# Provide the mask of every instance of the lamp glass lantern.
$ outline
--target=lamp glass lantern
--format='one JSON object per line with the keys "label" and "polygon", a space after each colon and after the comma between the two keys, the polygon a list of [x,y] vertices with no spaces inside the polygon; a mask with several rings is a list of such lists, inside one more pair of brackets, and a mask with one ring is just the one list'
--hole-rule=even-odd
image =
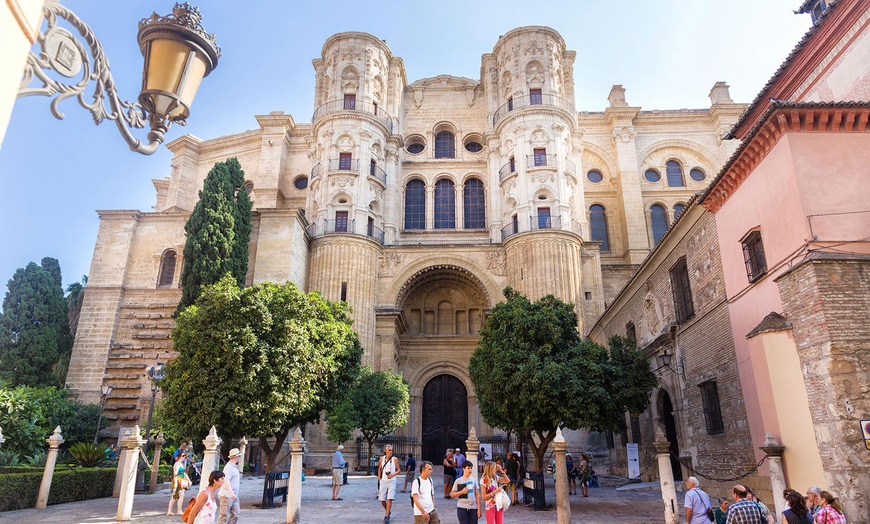
{"label": "lamp glass lantern", "polygon": [[657,356],[657,358],[661,368],[668,367],[669,369],[673,355],[667,353],[663,353]]}

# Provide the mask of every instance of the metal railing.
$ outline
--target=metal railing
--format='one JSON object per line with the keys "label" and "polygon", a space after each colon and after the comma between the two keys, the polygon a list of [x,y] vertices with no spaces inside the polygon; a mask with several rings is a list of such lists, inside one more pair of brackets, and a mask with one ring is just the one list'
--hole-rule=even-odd
{"label": "metal railing", "polygon": [[556,155],[552,154],[539,154],[535,155],[526,155],[527,163],[527,168],[542,167],[547,167],[556,168],[558,165],[558,161]]}
{"label": "metal railing", "polygon": [[515,167],[516,161],[512,162],[509,162],[503,166],[499,170],[499,181],[500,183],[513,174],[516,173],[516,165]]}
{"label": "metal railing", "polygon": [[383,455],[383,450],[385,445],[389,444],[393,446],[393,455],[400,461],[400,469],[404,471],[406,465],[408,452],[413,453],[417,445],[417,441],[415,437],[393,436],[379,436],[375,441],[373,447],[373,456],[369,458],[368,443],[363,437],[356,437],[357,454],[359,469],[365,469],[368,464],[370,472],[373,467],[376,472],[379,457]]}
{"label": "metal railing", "polygon": [[374,163],[370,164],[368,176],[374,178],[386,186],[386,182],[387,176],[386,172],[379,166]]}
{"label": "metal railing", "polygon": [[575,220],[568,218],[564,224],[561,215],[535,215],[529,217],[529,229],[524,229],[525,221],[514,223],[509,223],[501,229],[501,237],[503,242],[512,235],[523,232],[546,229],[554,229],[570,231],[578,235],[582,238],[586,238],[581,224]]}
{"label": "metal railing", "polygon": [[568,111],[574,114],[574,106],[567,100],[556,95],[548,94],[537,94],[518,97],[513,98],[497,109],[493,116],[492,122],[494,126],[499,120],[510,112],[525,107],[538,105],[547,106],[554,106]]}
{"label": "metal railing", "polygon": [[359,159],[328,159],[328,172],[344,171],[359,173]]}
{"label": "metal railing", "polygon": [[370,237],[383,245],[385,238],[385,234],[383,230],[372,223],[366,223],[358,227],[356,219],[321,219],[310,224],[306,230],[310,237],[333,234],[349,234]]}
{"label": "metal railing", "polygon": [[376,104],[369,101],[361,100],[356,100],[352,102],[341,99],[326,102],[317,108],[314,112],[312,122],[331,114],[345,111],[360,112],[372,115],[384,123],[392,134],[393,128],[393,119],[389,114]]}
{"label": "metal railing", "polygon": [[317,163],[311,170],[311,177],[310,175],[311,180],[313,180],[321,176],[323,167],[320,163]]}
{"label": "metal railing", "polygon": [[561,220],[561,215],[536,215],[534,216],[530,216],[530,230],[551,229],[562,229]]}

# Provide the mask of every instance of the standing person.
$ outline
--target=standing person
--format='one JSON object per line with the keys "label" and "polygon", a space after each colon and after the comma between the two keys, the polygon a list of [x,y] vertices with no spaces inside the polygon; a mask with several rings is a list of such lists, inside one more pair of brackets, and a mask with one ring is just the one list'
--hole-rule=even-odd
{"label": "standing person", "polygon": [[576,494],[577,485],[576,484],[577,472],[577,468],[572,456],[569,452],[566,455],[566,469],[568,478],[569,488],[569,495]]}
{"label": "standing person", "polygon": [[187,453],[187,445],[185,442],[181,442],[176,450],[174,451],[173,456],[173,461],[177,460],[178,456],[182,453]]}
{"label": "standing person", "polygon": [[332,500],[342,500],[339,496],[339,494],[343,481],[344,468],[346,464],[345,460],[341,451],[344,449],[344,445],[339,445],[333,455],[332,462]]}
{"label": "standing person", "polygon": [[487,460],[488,455],[485,449],[485,447],[481,446],[477,456],[478,464],[478,470],[481,474],[483,467]]}
{"label": "standing person", "polygon": [[686,514],[686,524],[708,524],[710,521],[708,517],[708,512],[711,507],[709,496],[702,490],[698,487],[699,483],[696,477],[690,476],[685,482],[687,491],[684,500],[684,506]]}
{"label": "standing person", "polygon": [[807,506],[806,499],[803,495],[791,489],[785,496],[788,507],[782,514],[782,524],[813,524],[813,519],[812,515]]}
{"label": "standing person", "polygon": [[239,448],[232,448],[229,453],[229,459],[223,469],[225,475],[225,479],[219,493],[220,510],[218,524],[237,524],[240,513],[240,502],[238,498],[240,493],[240,479],[241,475],[238,468],[238,464],[240,460],[241,454]]}
{"label": "standing person", "polygon": [[416,461],[413,456],[413,453],[408,453],[408,457],[406,463],[406,473],[402,493],[406,493],[408,483],[413,481],[415,477]]}
{"label": "standing person", "polygon": [[431,478],[433,467],[432,463],[425,460],[422,464],[420,477],[412,483],[411,497],[413,502],[414,520],[414,524],[439,524],[440,522],[435,506],[434,495],[434,484]]}
{"label": "standing person", "polygon": [[729,501],[725,498],[718,498],[719,506],[715,509],[714,514],[716,524],[726,524],[727,517],[729,508]]}
{"label": "standing person", "polygon": [[808,508],[814,516],[819,512],[822,506],[822,502],[821,495],[822,491],[820,487],[816,486],[810,486],[807,491],[806,495]]}
{"label": "standing person", "polygon": [[450,496],[458,499],[457,504],[457,515],[459,524],[476,524],[482,515],[481,509],[480,490],[480,486],[477,480],[472,475],[474,464],[467,460],[463,465],[461,477],[457,478],[452,488]]}
{"label": "standing person", "polygon": [[582,459],[577,467],[577,481],[580,487],[581,493],[583,497],[588,497],[589,481],[591,477],[591,472],[587,460]]}
{"label": "standing person", "polygon": [[387,444],[384,449],[385,455],[380,459],[378,469],[378,477],[380,481],[379,492],[379,498],[385,510],[384,524],[389,524],[391,515],[391,509],[392,503],[395,497],[395,487],[396,483],[395,478],[400,473],[399,462],[397,458],[393,456],[393,445]]}
{"label": "standing person", "polygon": [[837,498],[833,496],[830,492],[822,491],[820,496],[821,502],[821,508],[814,517],[816,524],[845,524],[847,522]]}
{"label": "standing person", "polygon": [[768,524],[762,514],[759,506],[747,498],[748,494],[747,488],[742,485],[735,485],[732,489],[732,493],[735,503],[729,507],[726,524]]}
{"label": "standing person", "polygon": [[212,471],[209,476],[208,481],[208,487],[199,493],[196,499],[196,502],[188,518],[188,524],[214,524],[214,518],[217,511],[217,505],[215,502],[215,495],[220,489],[224,483],[225,475],[222,471]]}
{"label": "standing person", "polygon": [[444,499],[450,499],[449,494],[456,477],[455,466],[456,468],[455,460],[453,453],[453,449],[448,449],[442,462],[443,464]]}
{"label": "standing person", "polygon": [[462,453],[460,448],[455,448],[454,458],[456,465],[455,473],[457,477],[461,475],[462,469],[466,460],[466,456]]}
{"label": "standing person", "polygon": [[517,504],[517,487],[519,468],[519,464],[513,452],[508,452],[505,467],[506,473],[509,480],[508,488],[510,492],[512,504]]}
{"label": "standing person", "polygon": [[173,473],[171,485],[171,497],[167,511],[167,515],[171,516],[177,514],[172,512],[173,505],[177,500],[177,510],[178,514],[183,514],[183,504],[186,490],[190,485],[190,480],[186,472],[185,464],[187,456],[187,452],[183,452],[176,455],[176,460],[173,466]]}
{"label": "standing person", "polygon": [[750,487],[747,487],[748,496],[747,498],[757,504],[761,511],[763,516],[765,524],[775,524],[773,515],[771,513],[768,507],[758,498],[754,489]]}
{"label": "standing person", "polygon": [[491,461],[486,463],[482,476],[481,483],[481,498],[485,505],[485,514],[487,524],[503,524],[504,520],[504,509],[498,509],[494,497],[500,491],[505,491],[501,485],[509,483],[509,479],[500,472],[496,463]]}

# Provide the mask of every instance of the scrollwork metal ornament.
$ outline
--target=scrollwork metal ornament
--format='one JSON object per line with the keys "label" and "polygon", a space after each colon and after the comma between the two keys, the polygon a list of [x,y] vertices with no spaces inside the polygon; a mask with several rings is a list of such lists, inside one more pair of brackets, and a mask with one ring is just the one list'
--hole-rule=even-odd
{"label": "scrollwork metal ornament", "polygon": [[[30,50],[17,97],[37,95],[51,97],[50,110],[57,119],[64,119],[65,115],[59,108],[60,102],[76,96],[80,105],[91,113],[96,126],[107,120],[113,120],[132,151],[147,155],[153,154],[163,141],[166,132],[173,122],[183,126],[190,111],[187,105],[172,93],[159,92],[185,105],[180,115],[168,116],[176,106],[170,106],[164,115],[157,114],[149,104],[141,102],[151,100],[144,90],[138,103],[121,100],[102,45],[88,25],[69,9],[53,0],[48,0],[43,8],[46,27],[38,33],[37,39],[40,49],[38,54]],[[177,40],[182,40],[203,53],[208,64],[206,75],[213,69],[220,54],[214,35],[206,32],[200,24],[202,17],[198,9],[186,3],[175,5],[172,15],[161,17],[155,13],[139,23],[140,32],[139,41],[144,53],[143,30],[152,33],[159,32]],[[144,128],[146,119],[150,125],[147,144],[133,136],[131,128]],[[61,18],[80,34],[80,38],[64,27],[57,24]],[[94,86],[90,102],[88,98],[88,86],[93,82]],[[41,87],[29,86],[35,79],[43,83]],[[61,79],[48,75],[53,70]]]}

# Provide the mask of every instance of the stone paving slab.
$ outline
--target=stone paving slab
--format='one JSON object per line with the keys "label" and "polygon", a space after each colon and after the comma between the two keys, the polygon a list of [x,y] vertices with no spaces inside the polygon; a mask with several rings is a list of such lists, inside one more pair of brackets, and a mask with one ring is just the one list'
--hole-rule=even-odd
{"label": "stone paving slab", "polygon": [[[331,476],[309,476],[303,484],[301,524],[346,522],[365,524],[382,524],[384,513],[380,502],[376,500],[376,479],[371,476],[350,476],[348,485],[341,489],[341,501],[331,501]],[[617,492],[614,487],[590,488],[590,497],[571,496],[572,522],[587,524],[651,524],[664,522],[660,491]],[[104,498],[94,500],[48,506],[45,510],[30,509],[0,513],[0,524],[14,523],[29,524],[75,524],[115,522],[118,499]],[[276,524],[285,522],[286,508],[262,509],[254,506],[262,501],[263,478],[246,477],[242,480],[241,493],[242,510],[240,524]],[[166,516],[170,493],[168,487],[153,494],[137,494],[134,499],[132,522],[144,522],[156,524],[181,524],[180,516]],[[555,507],[548,511],[535,511],[520,505],[509,508],[505,516],[506,523],[555,524],[557,520]],[[390,524],[412,524],[413,516],[408,493],[397,492]],[[457,522],[455,501],[438,498],[435,503],[443,523]],[[546,489],[547,501],[555,506],[553,479],[548,478]],[[443,489],[437,478],[436,495]],[[402,478],[397,486],[401,490]]]}

